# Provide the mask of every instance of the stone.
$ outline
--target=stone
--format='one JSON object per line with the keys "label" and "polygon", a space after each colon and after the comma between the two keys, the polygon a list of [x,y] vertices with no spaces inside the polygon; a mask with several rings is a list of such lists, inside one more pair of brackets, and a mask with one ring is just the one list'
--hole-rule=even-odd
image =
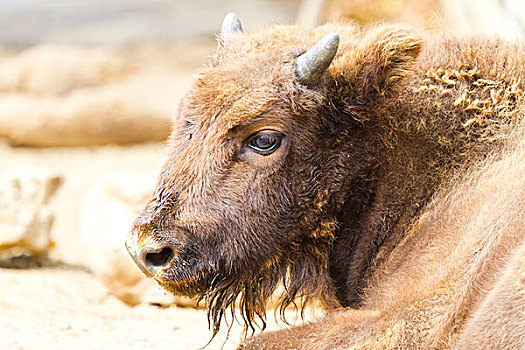
{"label": "stone", "polygon": [[54,215],[48,204],[64,180],[59,176],[37,169],[26,168],[11,172],[0,179],[0,260],[2,260],[2,266],[10,267],[8,263],[17,257],[26,256],[44,256],[54,245],[52,237],[52,230]]}
{"label": "stone", "polygon": [[176,67],[171,61],[173,54],[168,50],[129,50],[111,51],[106,49],[49,45],[43,45],[0,59],[0,137],[6,138],[11,145],[34,147],[66,147],[99,146],[111,144],[124,144],[165,140],[170,132],[171,119],[176,109],[176,102],[190,83],[190,75]]}
{"label": "stone", "polygon": [[14,55],[0,60],[0,93],[20,93],[28,95],[41,97],[50,96],[62,96],[78,89],[102,85],[120,80],[134,70],[133,66],[112,50],[101,48],[85,48],[67,45],[40,44]]}

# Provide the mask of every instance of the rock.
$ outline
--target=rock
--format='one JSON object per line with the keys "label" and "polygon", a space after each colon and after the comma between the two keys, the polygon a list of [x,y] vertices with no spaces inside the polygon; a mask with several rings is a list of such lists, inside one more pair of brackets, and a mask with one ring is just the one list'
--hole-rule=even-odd
{"label": "rock", "polygon": [[2,260],[2,266],[10,267],[9,260],[16,264],[17,257],[30,256],[44,256],[54,245],[51,234],[54,215],[48,205],[62,181],[61,177],[53,175],[41,170],[31,169],[22,169],[5,176],[0,181],[0,260]]}
{"label": "rock", "polygon": [[119,80],[134,70],[133,66],[116,53],[110,50],[101,48],[84,48],[71,46],[42,44],[30,48],[16,55],[0,60],[0,93],[19,93],[41,97],[48,96],[61,96],[80,88],[90,87],[102,85]]}
{"label": "rock", "polygon": [[142,96],[147,94],[146,89],[152,85],[145,82],[142,87],[144,91],[131,90],[124,87],[105,87],[81,91],[62,98],[36,98],[25,95],[14,95],[0,96],[0,136],[8,139],[12,145],[38,147],[73,146],[95,146],[111,144],[121,144],[150,141],[161,141],[166,139],[169,133],[171,122],[169,116],[171,108],[167,103],[157,104],[154,99]]}
{"label": "rock", "polygon": [[6,138],[12,145],[36,147],[83,146],[95,146],[165,140],[169,134],[172,116],[176,107],[176,102],[189,85],[190,77],[188,73],[179,71],[171,61],[172,55],[160,49],[137,53],[124,51],[114,52],[108,50],[54,46],[40,46],[7,58],[0,59],[0,137]]}
{"label": "rock", "polygon": [[133,262],[124,246],[124,242],[134,219],[149,198],[155,182],[155,177],[135,178],[123,175],[122,178],[108,178],[90,188],[83,199],[81,218],[81,234],[83,245],[85,249],[86,263],[89,269],[104,282],[109,292],[127,304],[132,305],[147,303],[165,306],[176,304],[180,306],[196,306],[194,301],[184,298],[175,297],[162,290],[155,281],[144,276]]}

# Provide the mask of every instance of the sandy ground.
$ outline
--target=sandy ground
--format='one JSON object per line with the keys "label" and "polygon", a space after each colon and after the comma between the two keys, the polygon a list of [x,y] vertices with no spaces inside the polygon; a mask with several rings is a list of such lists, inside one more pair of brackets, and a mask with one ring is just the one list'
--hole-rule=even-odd
{"label": "sandy ground", "polygon": [[[176,307],[162,308],[152,305],[127,306],[117,299],[107,294],[101,282],[85,271],[66,267],[23,270],[0,269],[0,349],[174,349],[198,349],[208,342],[210,334],[207,330],[206,314],[203,310]],[[224,349],[234,349],[239,339],[240,327],[236,326],[231,332],[229,341],[225,344]],[[222,332],[206,349],[219,349],[225,340],[226,332]]]}

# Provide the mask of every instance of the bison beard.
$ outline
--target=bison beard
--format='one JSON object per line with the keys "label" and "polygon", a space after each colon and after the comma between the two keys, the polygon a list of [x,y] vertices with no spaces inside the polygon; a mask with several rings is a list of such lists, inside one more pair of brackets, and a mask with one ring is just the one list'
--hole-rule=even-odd
{"label": "bison beard", "polygon": [[326,25],[310,31],[294,26],[276,26],[258,33],[244,34],[238,17],[230,13],[223,24],[218,50],[182,102],[170,138],[166,161],[153,197],[135,223],[126,244],[133,259],[143,272],[174,293],[198,297],[206,302],[209,324],[214,337],[229,310],[233,319],[238,306],[246,332],[265,327],[265,307],[279,285],[284,286],[278,309],[283,320],[287,306],[303,307],[316,298],[331,312],[316,322],[251,337],[241,347],[245,349],[513,349],[525,347],[525,273],[523,266],[525,247],[525,122],[524,93],[525,57],[521,46],[477,37],[461,40],[442,35],[418,33],[392,25],[381,25],[362,32],[352,25]]}
{"label": "bison beard", "polygon": [[226,310],[230,309],[232,318],[235,319],[235,307],[237,300],[241,317],[244,323],[244,330],[245,334],[250,330],[255,333],[256,318],[262,322],[260,328],[264,329],[266,325],[265,318],[268,299],[272,296],[277,286],[282,281],[286,292],[279,303],[281,315],[284,321],[284,310],[299,297],[304,297],[305,302],[309,301],[313,296],[321,294],[317,284],[305,285],[305,281],[310,281],[311,275],[306,275],[307,272],[312,272],[312,268],[317,269],[316,265],[307,266],[307,262],[301,262],[301,266],[293,266],[289,269],[294,273],[287,274],[286,265],[279,262],[274,264],[256,276],[243,281],[233,276],[222,279],[218,277],[211,282],[207,293],[203,296],[208,310],[208,318],[210,327],[213,331],[214,337],[219,330],[222,318]]}
{"label": "bison beard", "polygon": [[[192,295],[196,289],[205,290],[204,294],[198,296],[199,301],[205,301],[208,312],[208,320],[213,339],[220,329],[221,322],[225,314],[229,309],[233,321],[236,317],[236,306],[238,306],[244,325],[244,337],[250,330],[254,333],[259,320],[261,330],[265,330],[267,302],[274,294],[277,287],[283,285],[284,293],[277,302],[281,319],[286,322],[285,310],[291,305],[302,310],[312,301],[317,300],[328,306],[336,304],[336,300],[329,300],[327,290],[332,287],[322,282],[327,279],[328,264],[326,252],[332,243],[333,236],[320,238],[308,243],[304,242],[296,244],[295,248],[291,248],[290,253],[274,260],[255,275],[251,275],[251,270],[225,273],[217,272],[212,270],[198,275],[194,280],[197,287],[191,283],[189,288],[185,285],[178,288],[168,285],[164,286],[173,293]],[[208,282],[208,276],[213,276]]]}

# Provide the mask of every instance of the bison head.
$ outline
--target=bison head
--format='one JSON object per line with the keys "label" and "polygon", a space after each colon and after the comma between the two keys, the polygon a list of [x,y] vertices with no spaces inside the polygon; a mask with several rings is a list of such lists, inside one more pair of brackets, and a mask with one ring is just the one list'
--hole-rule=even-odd
{"label": "bison head", "polygon": [[[415,56],[418,44],[407,39],[405,33],[380,31],[360,44],[350,42],[359,35],[353,26],[323,26],[314,31],[306,31],[294,26],[278,26],[260,34],[244,35],[236,15],[226,16],[217,52],[180,104],[171,135],[165,163],[152,199],[136,220],[126,246],[141,270],[173,293],[206,299],[210,319],[216,333],[225,310],[237,302],[246,325],[252,328],[255,316],[264,317],[266,301],[279,283],[284,283],[286,292],[282,300],[282,309],[298,297],[310,298],[322,295],[331,300],[333,283],[329,275],[329,255],[333,241],[337,239],[338,219],[344,207],[363,206],[374,176],[378,123],[371,121],[382,103],[394,90],[394,84]],[[344,47],[347,52],[336,56],[340,37],[332,32],[335,28],[345,37]],[[397,46],[380,36],[387,35],[396,36]],[[401,48],[401,39],[412,44]]]}

